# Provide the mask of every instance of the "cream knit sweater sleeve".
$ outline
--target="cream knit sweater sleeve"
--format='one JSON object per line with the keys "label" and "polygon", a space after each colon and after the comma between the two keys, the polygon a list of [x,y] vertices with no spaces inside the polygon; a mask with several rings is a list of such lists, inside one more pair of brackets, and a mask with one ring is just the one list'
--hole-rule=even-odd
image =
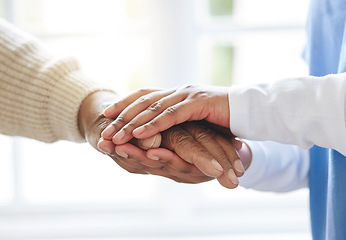
{"label": "cream knit sweater sleeve", "polygon": [[84,98],[91,93],[100,89],[97,85],[88,80],[83,74],[76,60],[70,59],[55,60],[44,51],[38,40],[22,32],[4,20],[0,20],[0,133],[13,136],[22,136],[46,142],[53,142],[59,140],[65,140],[77,142],[83,142],[84,140],[80,134],[78,127],[78,114],[79,108]]}

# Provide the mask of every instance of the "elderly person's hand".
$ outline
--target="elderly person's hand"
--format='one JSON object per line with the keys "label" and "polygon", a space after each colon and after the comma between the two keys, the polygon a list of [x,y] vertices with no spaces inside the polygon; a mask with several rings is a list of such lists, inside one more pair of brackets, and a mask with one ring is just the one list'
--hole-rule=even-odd
{"label": "elderly person's hand", "polygon": [[[106,92],[96,92],[87,98],[83,103],[80,113],[80,121],[81,131],[92,146],[97,149],[97,144],[101,145],[101,148],[109,150],[109,155],[122,167],[128,171],[133,173],[152,174],[167,177],[179,182],[196,183],[208,181],[214,178],[202,173],[194,165],[198,165],[200,169],[207,169],[211,167],[208,164],[213,157],[223,164],[226,171],[222,171],[222,167],[213,165],[216,170],[216,177],[222,185],[228,188],[234,188],[238,185],[238,180],[234,172],[240,176],[244,172],[243,168],[239,171],[233,171],[230,164],[227,159],[229,158],[237,160],[238,157],[231,143],[221,136],[213,132],[200,124],[187,123],[168,130],[162,133],[162,146],[167,148],[150,149],[147,153],[140,149],[129,143],[115,147],[115,150],[120,156],[112,152],[113,143],[110,141],[102,140],[98,143],[102,131],[112,120],[104,117],[102,113],[110,100],[114,101],[116,95]],[[145,147],[145,144],[150,145],[152,141],[141,140],[138,144]],[[175,151],[175,153],[168,150],[169,149]]]}
{"label": "elderly person's hand", "polygon": [[[117,151],[124,155],[122,157],[114,152],[114,147],[113,142],[103,141],[104,147],[108,147],[110,152],[108,154],[117,164],[126,170],[131,173],[146,174],[152,174],[166,177],[178,182],[191,183],[198,183],[212,180],[213,178],[205,175],[193,165],[183,160],[175,154],[165,149],[157,149],[162,161],[159,161],[148,158],[145,151],[129,143],[117,147]],[[80,131],[90,145],[99,151],[97,146],[100,139],[101,133],[104,129],[113,120],[103,116],[104,109],[117,97],[114,93],[100,91],[92,94],[84,100],[81,106],[79,114],[79,123]],[[145,145],[147,144],[146,140],[141,142]]]}

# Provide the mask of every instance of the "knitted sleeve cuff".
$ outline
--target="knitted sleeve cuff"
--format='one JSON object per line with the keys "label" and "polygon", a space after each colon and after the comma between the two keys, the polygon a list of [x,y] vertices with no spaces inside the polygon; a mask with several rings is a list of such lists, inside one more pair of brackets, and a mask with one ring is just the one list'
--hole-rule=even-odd
{"label": "knitted sleeve cuff", "polygon": [[60,140],[65,140],[77,142],[82,142],[84,139],[79,132],[78,123],[78,114],[80,106],[84,99],[90,94],[96,91],[105,90],[84,76],[78,63],[75,59],[69,58],[58,60],[53,59],[45,50],[39,40],[21,31],[14,26],[0,19],[0,133],[13,136],[21,136],[34,139],[45,142],[52,142]]}
{"label": "knitted sleeve cuff", "polygon": [[85,141],[79,132],[78,123],[78,117],[79,109],[84,99],[90,94],[96,91],[106,90],[84,76],[77,62],[73,59],[66,59],[63,61],[57,62],[52,66],[48,66],[48,68],[42,72],[42,79],[46,78],[48,83],[52,83],[47,90],[48,95],[47,98],[47,123],[49,124],[48,129],[50,129],[49,137],[44,141],[51,142],[59,140],[66,140],[76,142],[81,142]]}

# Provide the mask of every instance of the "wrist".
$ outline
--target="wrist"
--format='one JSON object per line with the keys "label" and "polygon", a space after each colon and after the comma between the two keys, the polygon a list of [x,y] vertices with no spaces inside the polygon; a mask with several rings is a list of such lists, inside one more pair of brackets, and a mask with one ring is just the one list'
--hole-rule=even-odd
{"label": "wrist", "polygon": [[[96,91],[87,96],[83,101],[80,107],[78,118],[79,130],[81,134],[86,140],[90,142],[88,138],[93,131],[95,126],[102,128],[106,127],[106,125],[102,126],[97,126],[103,123],[98,123],[104,118],[103,113],[104,109],[117,99],[119,97],[115,93],[108,91]],[[100,128],[100,134],[102,130]]]}
{"label": "wrist", "polygon": [[249,168],[252,161],[252,153],[250,148],[244,141],[241,148],[241,149],[238,150],[238,154],[241,161],[243,165],[245,170],[247,170]]}

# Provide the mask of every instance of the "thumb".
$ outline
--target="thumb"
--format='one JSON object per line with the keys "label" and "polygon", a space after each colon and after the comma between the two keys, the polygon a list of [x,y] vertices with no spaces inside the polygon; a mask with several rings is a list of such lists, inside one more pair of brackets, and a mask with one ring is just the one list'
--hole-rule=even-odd
{"label": "thumb", "polygon": [[145,139],[138,139],[137,144],[138,142],[138,146],[144,150],[155,148],[158,148],[161,144],[161,142],[162,138],[160,133],[158,133],[153,136]]}

